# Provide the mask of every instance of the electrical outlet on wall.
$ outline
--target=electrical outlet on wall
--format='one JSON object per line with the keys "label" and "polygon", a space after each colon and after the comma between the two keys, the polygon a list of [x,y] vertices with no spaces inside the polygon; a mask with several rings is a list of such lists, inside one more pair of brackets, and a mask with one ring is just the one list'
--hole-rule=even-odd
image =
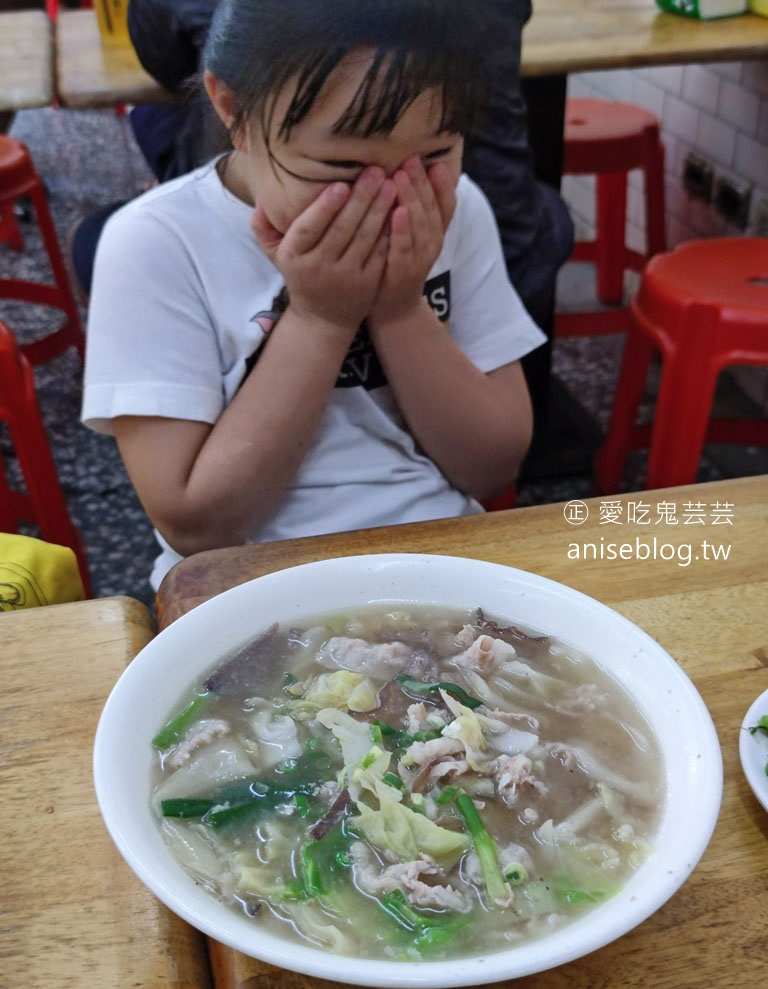
{"label": "electrical outlet on wall", "polygon": [[718,177],[715,182],[713,196],[713,204],[717,212],[729,223],[741,230],[745,229],[748,223],[751,194],[751,187],[744,185],[731,177]]}
{"label": "electrical outlet on wall", "polygon": [[701,200],[707,203],[711,203],[714,173],[712,168],[706,160],[690,151],[685,157],[682,176],[683,186],[691,198]]}
{"label": "electrical outlet on wall", "polygon": [[764,237],[768,237],[768,197],[764,196],[758,200],[753,209],[752,226],[751,232],[755,236]]}

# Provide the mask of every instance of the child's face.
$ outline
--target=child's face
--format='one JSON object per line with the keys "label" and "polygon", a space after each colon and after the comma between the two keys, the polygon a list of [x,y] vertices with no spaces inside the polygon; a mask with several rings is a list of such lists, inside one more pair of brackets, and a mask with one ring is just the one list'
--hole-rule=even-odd
{"label": "child's face", "polygon": [[290,100],[291,93],[280,94],[276,103],[268,148],[259,121],[249,125],[237,145],[237,153],[230,164],[234,166],[235,192],[252,202],[259,201],[272,225],[284,234],[294,219],[308,207],[328,184],[340,181],[353,183],[367,166],[378,166],[391,176],[408,157],[419,157],[427,168],[438,161],[447,167],[454,182],[458,182],[461,171],[463,140],[459,134],[439,132],[442,110],[439,92],[432,90],[422,92],[403,114],[392,132],[368,137],[344,136],[333,133],[334,125],[351,103],[368,68],[370,55],[363,53],[348,56],[332,74],[309,114],[292,129],[287,140],[276,135]]}

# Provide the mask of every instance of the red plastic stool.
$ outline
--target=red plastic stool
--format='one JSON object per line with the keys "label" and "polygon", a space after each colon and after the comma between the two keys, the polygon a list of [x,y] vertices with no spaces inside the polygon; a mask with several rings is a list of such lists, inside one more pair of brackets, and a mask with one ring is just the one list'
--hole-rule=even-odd
{"label": "red plastic stool", "polygon": [[488,512],[499,511],[513,509],[517,507],[517,486],[513,485],[499,494],[482,502],[484,509]]}
{"label": "red plastic stool", "polygon": [[66,320],[62,327],[40,339],[21,347],[25,356],[33,365],[46,362],[70,347],[75,347],[82,359],[85,351],[85,339],[79,313],[48,206],[43,185],[27,148],[22,142],[6,135],[0,135],[0,237],[19,250],[23,245],[11,210],[18,199],[27,196],[31,199],[54,278],[54,285],[19,279],[0,278],[0,298],[11,299],[58,308],[64,312]]}
{"label": "red plastic stool", "polygon": [[[566,102],[563,174],[596,174],[596,240],[577,242],[570,260],[593,262],[596,267],[597,294],[602,303],[618,305],[623,301],[625,270],[642,271],[649,258],[666,250],[665,223],[664,163],[665,154],[657,119],[645,109],[625,103],[573,98]],[[596,335],[625,331],[630,320],[627,309],[623,307],[612,311],[556,313],[556,336]],[[646,250],[643,254],[628,248],[625,241],[628,172],[639,168],[643,171],[644,187]]]}
{"label": "red plastic stool", "polygon": [[18,224],[12,203],[0,203],[0,243],[7,243],[13,250],[20,251],[23,249],[23,239]]}
{"label": "red plastic stool", "polygon": [[[694,241],[651,259],[643,275],[639,291],[631,303],[632,325],[626,339],[608,434],[595,459],[595,479],[600,490],[608,494],[617,491],[629,450],[650,444],[645,489],[694,483],[704,442],[768,445],[768,421],[739,418],[709,419],[718,372],[730,365],[768,365],[768,239],[743,237]],[[662,370],[652,427],[635,427],[635,420],[650,362],[656,350],[661,352]]]}
{"label": "red plastic stool", "polygon": [[13,333],[4,323],[0,322],[0,420],[7,423],[26,486],[26,492],[12,489],[8,484],[1,454],[0,459],[0,531],[17,533],[20,521],[36,524],[44,541],[72,548],[77,557],[86,595],[91,596],[88,566],[82,537],[69,515],[40,413],[31,366],[22,354]]}

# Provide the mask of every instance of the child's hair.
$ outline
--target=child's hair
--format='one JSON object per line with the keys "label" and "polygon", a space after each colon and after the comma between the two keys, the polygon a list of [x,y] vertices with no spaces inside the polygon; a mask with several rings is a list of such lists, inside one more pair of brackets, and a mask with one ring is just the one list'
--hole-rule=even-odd
{"label": "child's hair", "polygon": [[[213,20],[203,58],[203,67],[227,85],[237,100],[237,111],[230,135],[244,122],[259,118],[266,139],[277,122],[277,135],[287,139],[293,127],[307,117],[330,74],[343,58],[355,50],[368,49],[374,57],[356,95],[334,127],[339,134],[362,136],[391,132],[408,106],[425,90],[438,87],[444,97],[441,130],[470,136],[477,128],[493,68],[493,52],[506,43],[499,7],[519,0],[221,0]],[[288,82],[296,79],[296,90],[281,122],[272,121],[277,98]]]}

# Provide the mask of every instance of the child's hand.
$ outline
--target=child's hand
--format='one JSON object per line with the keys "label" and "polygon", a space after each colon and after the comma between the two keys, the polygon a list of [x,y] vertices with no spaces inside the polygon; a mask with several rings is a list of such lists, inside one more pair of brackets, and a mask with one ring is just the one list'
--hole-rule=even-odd
{"label": "child's hand", "polygon": [[456,206],[455,186],[448,170],[443,164],[436,164],[427,172],[419,159],[414,157],[406,160],[393,178],[397,190],[398,204],[392,213],[390,226],[389,245],[384,275],[369,316],[372,326],[405,317],[420,308],[425,281],[442,248],[445,233]]}
{"label": "child's hand", "polygon": [[396,195],[395,184],[387,179],[382,169],[372,167],[365,170],[351,188],[343,183],[335,183],[326,188],[291,224],[283,236],[270,223],[262,207],[257,205],[252,221],[252,228],[264,251],[284,277],[292,309],[300,315],[356,331],[369,312],[382,278],[387,256],[386,224]]}

